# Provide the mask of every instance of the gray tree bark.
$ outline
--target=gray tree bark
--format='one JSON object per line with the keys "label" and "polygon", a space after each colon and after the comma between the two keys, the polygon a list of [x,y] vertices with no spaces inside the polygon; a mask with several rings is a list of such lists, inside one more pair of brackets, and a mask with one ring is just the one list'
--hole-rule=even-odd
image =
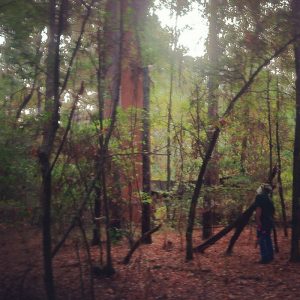
{"label": "gray tree bark", "polygon": [[[218,116],[218,97],[217,93],[219,84],[218,85],[217,72],[219,51],[218,38],[219,29],[218,28],[218,1],[214,0],[210,0],[209,5],[209,9],[210,13],[209,22],[208,47],[207,51],[209,59],[210,69],[208,80],[208,119],[212,124],[217,120]],[[212,214],[212,204],[213,198],[212,194],[209,193],[204,195],[204,211],[202,217],[203,223],[202,238],[205,239],[209,238],[212,234],[213,215]],[[217,155],[215,150],[214,154],[211,159],[207,166],[204,181],[206,186],[209,187],[219,184],[219,177],[218,162]],[[213,133],[213,129],[208,132],[210,139]]]}
{"label": "gray tree bark", "polygon": [[[150,80],[148,67],[143,68],[143,97],[144,101],[143,106],[143,114],[142,118],[143,122],[142,143],[142,152],[143,174],[143,194],[150,198],[151,188],[151,184],[150,161],[150,115],[149,117],[150,109]],[[142,206],[142,237],[146,233],[150,231],[151,227],[151,203],[148,201],[143,201]],[[145,236],[143,242],[148,244],[152,243],[151,234]]]}

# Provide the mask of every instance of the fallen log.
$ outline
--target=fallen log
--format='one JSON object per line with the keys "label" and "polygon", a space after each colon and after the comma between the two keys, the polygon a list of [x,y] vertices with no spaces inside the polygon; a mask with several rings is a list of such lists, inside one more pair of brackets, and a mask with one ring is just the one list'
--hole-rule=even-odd
{"label": "fallen log", "polygon": [[205,242],[198,246],[194,248],[194,252],[202,252],[202,253],[209,247],[214,244],[220,239],[229,233],[232,229],[237,228],[235,235],[233,236],[228,248],[230,247],[231,251],[235,242],[238,238],[240,233],[248,222],[255,209],[254,203],[240,216],[239,216],[237,220],[227,226],[215,235],[207,240]]}
{"label": "fallen log", "polygon": [[161,228],[162,224],[159,224],[159,225],[155,227],[141,236],[133,245],[129,251],[128,253],[123,260],[123,264],[127,264],[129,263],[132,256],[135,251],[143,242],[146,238],[152,234],[157,231]]}
{"label": "fallen log", "polygon": [[255,204],[253,203],[238,219],[235,227],[236,229],[233,235],[230,240],[228,247],[226,251],[226,254],[231,254],[235,243],[239,237],[245,226],[248,224],[251,217],[255,209]]}
{"label": "fallen log", "polygon": [[[256,207],[254,202],[246,209],[242,215],[237,218],[237,220],[227,226],[222,230],[212,237],[200,245],[193,249],[194,252],[199,252],[203,253],[205,249],[216,243],[217,241],[223,237],[233,229],[236,228],[235,232],[232,236],[226,251],[226,254],[231,254],[236,241],[239,237],[244,228],[248,223]],[[272,182],[278,171],[277,163],[271,170],[269,178],[269,182],[272,186]],[[274,226],[274,235],[275,251],[279,253],[278,247],[276,230]]]}
{"label": "fallen log", "polygon": [[[206,249],[214,244],[228,233],[233,229],[235,228],[235,232],[231,238],[228,246],[226,252],[226,254],[230,255],[236,242],[244,228],[249,222],[249,220],[251,217],[255,209],[255,207],[254,202],[236,221],[230,224],[223,229],[215,235],[200,245],[194,248],[194,252],[199,252],[204,253],[205,249]],[[278,253],[279,249],[277,239],[276,229],[274,226],[273,230],[274,238],[274,244],[275,252]]]}

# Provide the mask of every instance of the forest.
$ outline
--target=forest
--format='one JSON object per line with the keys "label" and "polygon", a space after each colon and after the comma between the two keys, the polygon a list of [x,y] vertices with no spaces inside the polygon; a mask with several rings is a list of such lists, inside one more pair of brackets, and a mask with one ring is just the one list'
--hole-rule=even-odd
{"label": "forest", "polygon": [[[300,0],[0,0],[0,299],[47,300],[195,299],[300,299]],[[267,250],[272,252],[270,259],[263,258]],[[189,48],[192,43],[197,44],[196,53]],[[192,31],[194,16],[199,26]],[[258,201],[263,198],[273,210]],[[264,227],[266,218],[272,223],[268,228]],[[190,31],[187,43],[182,38]]]}

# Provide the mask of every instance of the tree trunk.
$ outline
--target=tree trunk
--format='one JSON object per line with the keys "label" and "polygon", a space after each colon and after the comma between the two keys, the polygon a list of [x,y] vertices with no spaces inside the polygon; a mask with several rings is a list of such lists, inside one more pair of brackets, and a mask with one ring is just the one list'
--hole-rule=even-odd
{"label": "tree trunk", "polygon": [[188,223],[186,233],[186,260],[190,260],[193,259],[193,254],[192,237],[194,225],[197,204],[201,189],[203,184],[204,176],[206,171],[207,165],[210,159],[218,139],[220,132],[220,128],[216,128],[212,137],[210,141],[209,146],[206,152],[206,154],[203,160],[202,164],[198,177],[193,194],[190,207],[188,218]]}
{"label": "tree trunk", "polygon": [[[94,210],[94,221],[93,219],[94,226],[93,231],[93,235],[91,243],[93,246],[98,245],[100,245],[101,242],[100,237],[100,228],[101,208],[101,189],[100,187],[96,185],[95,187],[95,191]],[[100,183],[100,179],[99,176],[96,180],[99,185]],[[95,168],[98,170],[98,167]]]}
{"label": "tree trunk", "polygon": [[[209,28],[208,41],[208,54],[210,69],[208,80],[208,119],[210,123],[214,123],[217,119],[218,115],[218,98],[217,94],[218,88],[217,72],[219,51],[218,48],[218,4],[216,0],[210,0],[209,6],[210,8]],[[204,196],[204,212],[202,216],[203,223],[202,238],[205,239],[209,238],[212,234],[212,226],[213,222],[212,211],[211,205],[212,206],[213,197],[211,193],[206,193]],[[216,150],[214,151],[215,155],[210,159],[212,160],[208,163],[204,181],[206,186],[209,187],[219,184],[219,174]],[[213,132],[209,130],[209,138],[211,138]]]}
{"label": "tree trunk", "polygon": [[47,299],[51,300],[55,299],[55,291],[53,273],[52,257],[51,253],[52,249],[51,234],[51,193],[52,195],[51,178],[50,165],[48,157],[43,155],[40,152],[39,158],[42,170],[42,194],[41,198],[43,215],[42,216],[42,221],[43,231],[42,229],[43,239],[42,243],[43,245],[43,251],[44,273],[44,280],[46,291]]}
{"label": "tree trunk", "polygon": [[244,137],[243,136],[242,140],[240,160],[240,168],[242,175],[245,175],[246,173],[246,169],[245,165],[247,154],[246,156],[246,152],[248,147],[248,133],[246,133]]}
{"label": "tree trunk", "polygon": [[136,249],[146,240],[147,240],[147,236],[151,236],[153,233],[157,231],[161,228],[162,224],[159,224],[159,225],[155,227],[147,232],[146,232],[135,242],[133,244],[131,248],[126,256],[123,260],[123,264],[127,264],[129,263],[132,256]]}
{"label": "tree trunk", "polygon": [[[171,127],[172,117],[173,101],[174,79],[174,74],[175,60],[174,55],[175,54],[171,55],[170,74],[170,78],[169,99],[168,103],[167,120],[167,145],[166,149],[167,153],[167,191],[171,191],[171,137]],[[174,41],[172,45],[173,49],[173,52],[176,53],[177,47],[178,37],[177,28],[178,14],[176,10],[176,17],[175,26],[173,30],[173,37]]]}
{"label": "tree trunk", "polygon": [[106,242],[106,262],[105,271],[106,275],[110,276],[114,274],[115,272],[113,265],[112,255],[111,250],[111,244],[110,223],[110,202],[107,193],[106,186],[107,188],[106,177],[106,166],[104,160],[102,166],[101,171],[102,169],[101,176],[101,182],[103,193],[103,197],[105,216],[105,222]]}
{"label": "tree trunk", "polygon": [[[293,176],[293,186],[292,209],[292,226],[291,247],[291,251],[290,260],[294,262],[300,262],[300,250],[299,246],[300,232],[300,42],[299,37],[294,44],[295,65],[296,77],[296,101],[295,105],[296,111],[295,138],[294,143]],[[300,0],[292,0],[292,11],[294,30],[294,34],[300,34]]]}
{"label": "tree trunk", "polygon": [[44,128],[42,144],[39,150],[39,161],[41,166],[42,176],[42,188],[41,199],[43,215],[43,248],[44,270],[44,277],[47,299],[50,300],[55,299],[55,292],[53,274],[52,258],[51,225],[51,200],[52,188],[51,183],[52,175],[51,171],[52,169],[50,161],[59,120],[59,83],[60,61],[59,54],[60,39],[62,28],[62,17],[65,0],[62,0],[61,4],[58,8],[55,0],[51,0],[49,3],[49,23],[47,67],[45,111],[49,114],[49,118],[45,123]]}
{"label": "tree trunk", "polygon": [[171,71],[170,87],[169,96],[168,110],[167,129],[167,149],[166,147],[167,153],[167,191],[170,191],[171,187],[171,130],[172,110],[172,104],[173,84],[173,75],[174,71],[172,66]]}
{"label": "tree trunk", "polygon": [[231,253],[233,247],[235,242],[238,238],[239,235],[242,231],[244,227],[248,222],[255,209],[254,205],[251,205],[236,221],[230,224],[223,229],[215,235],[206,241],[202,244],[194,248],[195,253],[196,252],[204,252],[204,250],[212,245],[227,234],[228,233],[234,228],[240,227],[232,238],[226,252],[227,252],[227,254]]}
{"label": "tree trunk", "polygon": [[[110,228],[111,218],[110,199],[107,192],[107,159],[109,152],[109,143],[114,130],[117,117],[117,109],[119,104],[123,65],[124,21],[125,3],[122,1],[115,0],[107,2],[105,9],[107,13],[105,21],[104,36],[105,45],[104,46],[105,52],[98,52],[99,58],[99,66],[97,71],[98,83],[99,113],[100,128],[99,137],[99,161],[97,173],[99,177],[99,181],[102,195],[105,218],[106,252],[106,264],[103,271],[109,276],[114,274],[115,272],[113,265],[111,249],[111,237]],[[104,128],[104,99],[102,87],[102,81],[104,77],[108,77],[111,81],[111,100],[110,123],[108,128]]]}
{"label": "tree trunk", "polygon": [[248,224],[251,217],[255,209],[255,207],[253,203],[237,220],[235,226],[234,226],[236,229],[233,235],[230,240],[228,247],[226,251],[226,254],[231,254],[236,241],[237,241],[241,233],[244,229],[247,224]]}
{"label": "tree trunk", "polygon": [[101,213],[102,196],[101,185],[100,172],[102,166],[100,166],[101,150],[102,145],[103,147],[104,139],[103,135],[104,129],[104,93],[105,85],[104,87],[105,69],[105,62],[104,39],[104,34],[102,29],[98,28],[97,35],[98,66],[97,67],[97,94],[98,100],[98,115],[100,128],[99,137],[99,144],[98,157],[96,157],[95,165],[96,175],[95,182],[96,180],[95,188],[94,211],[94,218],[93,222],[94,224],[92,241],[91,242],[92,245],[100,245],[101,254],[102,254],[101,233],[100,223]]}
{"label": "tree trunk", "polygon": [[270,89],[270,84],[271,82],[270,73],[268,70],[267,85],[267,103],[268,121],[268,128],[269,146],[269,176],[268,181],[271,182],[272,171],[273,167],[273,142],[272,129],[271,112],[271,108]]}
{"label": "tree trunk", "polygon": [[[142,143],[143,182],[143,193],[144,197],[147,196],[147,199],[143,199],[142,206],[142,236],[151,229],[151,220],[150,216],[151,210],[151,203],[147,200],[150,196],[151,191],[150,158],[150,115],[149,117],[150,109],[150,82],[148,66],[143,69],[143,97],[144,101],[143,106],[143,114],[142,118],[143,122]],[[144,237],[143,242],[148,244],[152,243],[151,234]]]}
{"label": "tree trunk", "polygon": [[244,131],[243,129],[244,134],[241,144],[240,163],[240,171],[242,175],[246,175],[246,170],[247,152],[249,140],[249,133],[250,127],[249,129],[250,119],[250,112],[249,103],[246,101],[244,104],[243,112],[242,112],[244,117],[243,118],[243,123]]}
{"label": "tree trunk", "polygon": [[[266,97],[267,102],[268,122],[268,126],[269,146],[269,171],[268,182],[272,183],[273,177],[273,143],[272,124],[272,116],[271,107],[270,88],[271,80],[270,71],[268,71],[267,82],[267,99]],[[273,232],[274,236],[274,240],[275,252],[279,252],[277,237],[277,232],[275,227],[274,225]],[[273,193],[271,193],[271,198],[273,197]]]}
{"label": "tree trunk", "polygon": [[277,175],[278,189],[280,200],[281,205],[282,217],[284,229],[284,234],[287,238],[288,234],[287,225],[286,210],[284,196],[282,183],[281,174],[281,170],[282,166],[281,161],[281,149],[279,133],[279,123],[280,103],[279,91],[278,78],[277,81],[277,88],[276,115],[275,129],[276,133],[276,145],[277,157],[278,173]]}

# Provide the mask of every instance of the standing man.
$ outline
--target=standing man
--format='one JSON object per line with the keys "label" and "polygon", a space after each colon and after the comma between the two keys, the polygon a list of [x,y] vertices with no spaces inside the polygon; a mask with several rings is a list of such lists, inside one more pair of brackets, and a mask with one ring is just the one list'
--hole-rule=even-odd
{"label": "standing man", "polygon": [[272,243],[271,232],[274,226],[274,216],[275,210],[274,206],[270,197],[272,190],[272,186],[269,184],[262,184],[257,191],[257,195],[255,200],[256,214],[255,218],[257,227],[257,236],[260,248],[261,259],[260,263],[265,264],[269,263],[273,260],[274,256],[273,245]]}

